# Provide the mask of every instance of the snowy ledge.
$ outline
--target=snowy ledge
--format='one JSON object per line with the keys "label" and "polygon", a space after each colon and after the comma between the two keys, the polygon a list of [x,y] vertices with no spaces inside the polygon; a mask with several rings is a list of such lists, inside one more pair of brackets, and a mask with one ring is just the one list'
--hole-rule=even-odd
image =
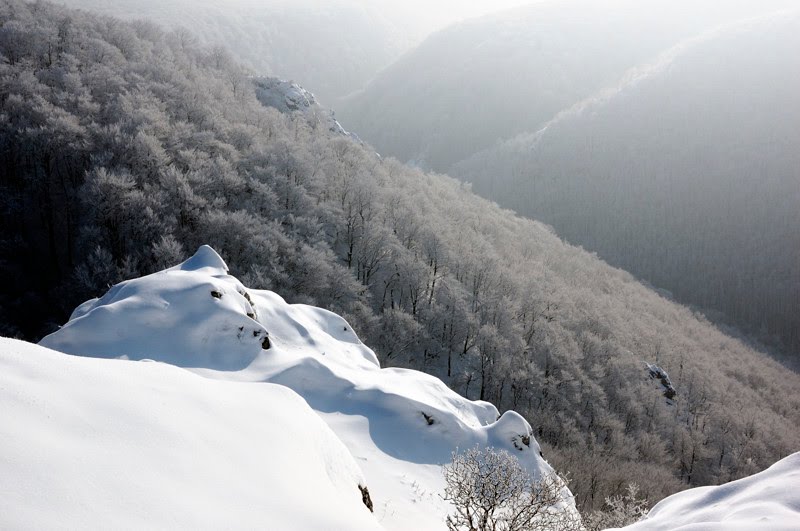
{"label": "snowy ledge", "polygon": [[[118,359],[112,362],[82,361],[102,369],[123,373],[141,370],[135,361],[154,360],[163,371],[215,385],[224,380],[228,385],[219,389],[261,389],[252,383],[278,384],[299,394],[346,447],[357,471],[345,473],[348,497],[358,500],[356,510],[365,511],[357,484],[367,486],[374,506],[374,520],[389,529],[444,529],[444,518],[451,508],[439,496],[445,486],[440,467],[450,461],[453,450],[489,446],[510,451],[534,478],[553,471],[540,455],[540,449],[526,420],[512,411],[501,416],[491,403],[466,400],[436,378],[417,371],[401,369],[381,369],[374,352],[362,343],[344,318],[325,310],[305,305],[288,304],[276,293],[249,289],[229,274],[224,260],[211,248],[203,245],[191,259],[165,271],[120,283],[99,299],[90,300],[78,307],[66,325],[41,341],[41,345],[70,355]],[[282,461],[320,459],[330,468],[328,451],[322,449],[312,456],[274,449],[260,439],[249,453],[263,460],[278,454]],[[317,492],[312,481],[302,480],[310,500],[326,495],[324,491]],[[564,488],[562,510],[575,511],[569,491]],[[267,414],[252,416],[252,423],[271,423]],[[297,488],[293,474],[286,474],[279,480]],[[337,457],[333,469],[352,470]],[[99,389],[93,400],[103,403],[106,389]],[[147,417],[149,406],[132,415]],[[186,368],[192,372],[181,371],[165,364]],[[302,430],[295,437],[309,437]]]}

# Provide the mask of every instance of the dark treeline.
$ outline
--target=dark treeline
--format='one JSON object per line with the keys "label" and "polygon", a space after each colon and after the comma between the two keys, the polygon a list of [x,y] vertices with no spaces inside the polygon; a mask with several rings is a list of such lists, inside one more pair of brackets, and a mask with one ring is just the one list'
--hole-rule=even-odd
{"label": "dark treeline", "polygon": [[[635,481],[652,502],[685,486],[722,482],[761,469],[800,447],[800,381],[765,356],[724,335],[687,309],[671,302],[583,250],[565,244],[542,224],[520,218],[478,197],[455,180],[409,168],[299,115],[282,114],[259,104],[249,74],[222,50],[200,48],[186,31],[166,33],[146,22],[125,23],[47,4],[0,1],[0,253],[4,280],[0,286],[0,334],[36,339],[67,317],[74,305],[104,292],[110,284],[176,264],[205,242],[218,249],[245,285],[275,290],[290,301],[315,304],[343,314],[386,365],[414,367],[441,376],[457,391],[527,415],[554,466],[571,471],[578,505],[589,510]],[[667,370],[678,395],[668,404],[659,382],[648,378],[645,360]]]}

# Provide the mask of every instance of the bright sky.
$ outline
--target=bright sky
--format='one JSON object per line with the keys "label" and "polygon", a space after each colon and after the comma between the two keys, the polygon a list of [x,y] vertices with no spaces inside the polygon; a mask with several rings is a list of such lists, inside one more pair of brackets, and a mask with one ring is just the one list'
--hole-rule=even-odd
{"label": "bright sky", "polygon": [[537,3],[544,0],[233,0],[241,3],[259,5],[276,5],[284,4],[296,6],[301,5],[360,5],[374,7],[385,7],[387,12],[411,14],[417,19],[419,25],[434,28],[442,27],[457,21],[527,4]]}
{"label": "bright sky", "polygon": [[431,1],[417,0],[413,0],[412,3],[426,6],[429,10],[434,5],[436,12],[456,14],[461,18],[465,18],[483,15],[492,12],[527,4],[534,3],[534,0],[435,0]]}

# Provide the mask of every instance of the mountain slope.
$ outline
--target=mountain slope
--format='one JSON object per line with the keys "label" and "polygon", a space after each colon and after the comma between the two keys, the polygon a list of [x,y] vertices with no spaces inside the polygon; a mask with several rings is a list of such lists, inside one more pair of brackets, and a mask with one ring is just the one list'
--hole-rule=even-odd
{"label": "mountain slope", "polygon": [[473,183],[477,192],[519,212],[552,224],[563,238],[599,253],[604,259],[672,292],[679,301],[722,312],[727,321],[766,338],[777,337],[787,351],[800,352],[800,275],[795,265],[800,262],[800,113],[800,66],[792,54],[799,46],[800,13],[793,12],[722,27],[680,44],[618,85],[591,98],[556,117],[535,134],[522,135],[459,163],[455,172]]}
{"label": "mountain slope", "polygon": [[438,32],[379,74],[364,90],[347,99],[337,111],[342,125],[375,146],[379,151],[439,172],[452,172],[452,164],[525,131],[536,131],[556,114],[618,80],[627,70],[651,59],[664,50],[715,25],[793,5],[789,0],[772,0],[756,3],[743,0],[721,3],[711,1],[663,0],[598,2],[591,0],[559,0],[539,3],[457,24]]}
{"label": "mountain slope", "polygon": [[366,485],[363,475],[347,449],[301,398],[284,387],[275,385],[244,385],[210,380],[165,364],[92,359],[69,356],[27,343],[0,337],[0,402],[4,414],[0,429],[0,486],[4,499],[0,526],[7,529],[171,528],[176,529],[262,528],[266,524],[282,529],[377,529],[381,528],[362,502],[359,484]]}
{"label": "mountain slope", "polygon": [[[441,528],[450,506],[439,497],[444,488],[441,467],[457,449],[489,446],[511,452],[535,478],[554,473],[544,459],[528,423],[513,411],[501,416],[493,404],[465,400],[434,377],[406,369],[380,369],[374,353],[361,343],[347,322],[331,312],[305,305],[288,305],[276,293],[248,289],[230,275],[224,261],[209,247],[202,247],[192,258],[177,267],[117,285],[104,296],[81,305],[62,329],[41,340],[44,346],[72,354],[105,357],[148,358],[192,368],[208,378],[246,382],[269,382],[284,385],[299,393],[322,417],[345,443],[363,468],[380,523],[391,529]],[[574,510],[571,494],[564,488],[564,502]]]}

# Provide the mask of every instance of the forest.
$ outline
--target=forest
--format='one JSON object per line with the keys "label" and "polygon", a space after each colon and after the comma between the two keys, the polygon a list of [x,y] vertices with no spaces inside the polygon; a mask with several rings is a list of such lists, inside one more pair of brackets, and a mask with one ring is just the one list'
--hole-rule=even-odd
{"label": "forest", "polygon": [[[41,2],[2,0],[0,7],[0,259],[5,281],[0,286],[0,335],[36,340],[65,322],[74,307],[121,280],[154,272],[189,257],[202,243],[212,245],[246,286],[275,290],[289,301],[313,304],[343,314],[384,366],[413,367],[440,377],[465,397],[493,401],[501,411],[513,408],[530,420],[547,458],[559,472],[570,474],[577,505],[586,511],[601,507],[607,496],[623,494],[632,481],[651,502],[690,486],[720,483],[759,471],[800,447],[800,378],[766,355],[715,328],[703,316],[662,296],[625,272],[562,240],[549,226],[519,216],[475,195],[469,186],[453,178],[409,167],[298,113],[281,113],[258,102],[253,75],[222,47],[205,47],[187,30],[166,31],[147,21],[126,22]],[[666,370],[675,392],[670,398],[647,364]]]}

